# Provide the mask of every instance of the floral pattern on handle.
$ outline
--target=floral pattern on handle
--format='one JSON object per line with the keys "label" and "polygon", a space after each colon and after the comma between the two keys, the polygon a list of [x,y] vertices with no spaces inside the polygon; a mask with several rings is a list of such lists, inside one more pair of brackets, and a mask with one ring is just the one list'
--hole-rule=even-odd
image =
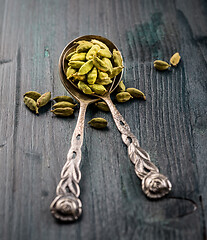
{"label": "floral pattern on handle", "polygon": [[169,180],[163,175],[159,173],[159,169],[151,162],[149,154],[145,150],[141,148],[137,139],[131,132],[129,126],[126,122],[113,103],[108,94],[108,96],[101,98],[106,102],[109,107],[116,125],[118,129],[121,133],[123,142],[127,145],[128,149],[128,154],[131,161],[135,167],[135,172],[138,177],[142,180],[142,189],[146,196],[150,198],[160,198],[167,194],[171,191],[172,186]]}
{"label": "floral pattern on handle", "polygon": [[61,175],[61,179],[56,189],[56,193],[57,197],[53,201],[50,206],[50,210],[54,217],[59,220],[64,221],[73,221],[78,219],[82,212],[82,204],[79,198],[80,190],[79,183],[81,179],[80,165],[81,159],[81,148],[83,141],[83,131],[84,127],[85,115],[88,103],[80,103],[80,110],[79,115],[75,129],[72,137],[70,150],[67,155],[67,160],[62,170]]}

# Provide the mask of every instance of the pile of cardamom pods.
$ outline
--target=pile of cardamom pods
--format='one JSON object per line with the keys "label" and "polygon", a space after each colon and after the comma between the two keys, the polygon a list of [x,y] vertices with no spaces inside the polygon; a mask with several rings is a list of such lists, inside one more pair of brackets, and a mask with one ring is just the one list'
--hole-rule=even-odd
{"label": "pile of cardamom pods", "polygon": [[90,95],[94,93],[100,95],[104,95],[107,91],[106,85],[107,86],[112,83],[114,77],[118,75],[122,71],[123,67],[123,61],[121,55],[119,51],[113,48],[113,53],[111,53],[108,47],[102,42],[93,38],[91,41],[86,41],[84,40],[76,42],[77,46],[73,52],[69,53],[66,57],[68,61],[68,67],[66,73],[67,79],[73,81],[81,91],[85,94],[89,94]]}

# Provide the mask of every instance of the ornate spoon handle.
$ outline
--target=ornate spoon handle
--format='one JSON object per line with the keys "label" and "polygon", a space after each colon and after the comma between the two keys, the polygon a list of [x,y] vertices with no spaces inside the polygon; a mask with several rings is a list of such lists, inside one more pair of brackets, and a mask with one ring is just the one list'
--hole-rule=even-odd
{"label": "ornate spoon handle", "polygon": [[158,168],[150,161],[150,157],[148,153],[143,149],[139,145],[137,138],[131,133],[129,126],[126,122],[113,103],[108,94],[108,96],[101,98],[106,102],[109,107],[116,125],[118,129],[121,133],[123,142],[127,145],[128,149],[128,154],[130,159],[135,166],[135,172],[138,177],[142,180],[142,189],[146,196],[150,198],[160,198],[169,193],[172,187],[170,182],[167,177],[159,173]]}
{"label": "ornate spoon handle", "polygon": [[72,138],[71,142],[71,146],[67,155],[67,160],[61,172],[61,179],[56,189],[56,197],[53,201],[50,206],[50,210],[54,217],[62,221],[72,221],[78,219],[82,212],[82,204],[79,198],[80,193],[80,189],[79,184],[81,177],[80,167],[81,157],[81,148],[83,141],[83,134],[85,115],[88,103],[82,103],[81,101],[79,115],[75,129]]}

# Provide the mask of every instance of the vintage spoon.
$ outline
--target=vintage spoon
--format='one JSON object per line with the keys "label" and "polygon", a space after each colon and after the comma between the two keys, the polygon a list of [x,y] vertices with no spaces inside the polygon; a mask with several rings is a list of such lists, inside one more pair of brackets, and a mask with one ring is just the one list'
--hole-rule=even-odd
{"label": "vintage spoon", "polygon": [[[64,72],[66,60],[64,59],[74,46],[74,42],[81,40],[86,40],[97,39],[105,43],[111,51],[117,47],[111,42],[109,40],[99,36],[89,35],[76,39],[66,46],[61,55],[59,63],[59,69],[61,80],[66,89],[80,102],[80,109],[78,121],[71,142],[71,147],[68,154],[67,161],[61,173],[61,180],[56,190],[57,196],[50,206],[52,214],[57,218],[64,221],[71,221],[77,219],[80,215],[82,211],[81,201],[78,198],[80,191],[78,184],[80,180],[80,173],[79,166],[81,158],[81,153],[80,149],[83,141],[83,129],[85,113],[88,104],[97,101],[99,97],[104,100],[108,105],[112,114],[113,118],[118,129],[122,135],[122,139],[128,147],[129,158],[135,166],[135,173],[142,181],[142,189],[149,198],[159,198],[167,194],[171,189],[171,183],[164,175],[160,174],[158,169],[150,160],[148,153],[139,146],[139,143],[135,136],[132,134],[128,125],[122,116],[115,107],[110,98],[111,93],[118,85],[121,80],[121,72],[115,79],[108,93],[103,96],[94,95],[96,99],[91,96],[82,94],[73,82],[67,80]],[[76,136],[80,136],[78,141]],[[76,147],[78,143],[80,147]]]}
{"label": "vintage spoon", "polygon": [[[93,37],[101,41],[107,41],[107,45],[118,50],[114,44],[108,40],[98,36],[91,35],[78,38],[69,43],[65,48],[61,54],[59,61],[59,70],[60,78],[63,84],[66,89],[80,104],[80,108],[77,123],[72,136],[70,149],[67,155],[67,160],[61,172],[61,179],[56,189],[56,197],[51,204],[50,207],[51,212],[55,218],[64,221],[72,221],[78,219],[82,212],[82,204],[79,198],[80,193],[80,189],[79,184],[81,177],[80,167],[81,157],[81,148],[83,141],[83,134],[85,115],[88,104],[94,103],[100,99],[99,96],[91,96],[83,94],[72,82],[68,81],[65,74],[65,69],[67,62],[65,58],[69,52],[73,50],[74,42],[81,40],[91,40]],[[122,74],[119,74],[116,78],[113,85],[110,87],[109,92],[111,92],[114,90],[121,78]]]}

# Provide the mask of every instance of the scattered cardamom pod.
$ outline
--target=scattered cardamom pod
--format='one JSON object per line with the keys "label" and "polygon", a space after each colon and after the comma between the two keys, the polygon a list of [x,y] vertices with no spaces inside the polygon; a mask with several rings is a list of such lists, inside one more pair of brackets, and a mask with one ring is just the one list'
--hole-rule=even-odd
{"label": "scattered cardamom pod", "polygon": [[145,100],[146,100],[146,95],[145,97],[144,93],[139,90],[135,88],[127,88],[126,90],[129,94],[130,92],[130,95],[136,98],[141,98]]}
{"label": "scattered cardamom pod", "polygon": [[35,91],[29,91],[25,93],[24,96],[25,98],[25,96],[31,98],[36,101],[41,95],[41,94]]}
{"label": "scattered cardamom pod", "polygon": [[37,115],[39,113],[38,110],[37,104],[35,100],[26,96],[24,98],[24,102],[27,107],[31,110],[36,112]]}
{"label": "scattered cardamom pod", "polygon": [[52,99],[55,100],[57,102],[66,101],[72,103],[74,103],[74,100],[69,96],[58,96]]}
{"label": "scattered cardamom pod", "polygon": [[121,92],[116,95],[116,100],[119,102],[125,102],[129,100],[131,99],[129,98],[133,98],[129,92]]}
{"label": "scattered cardamom pod", "polygon": [[64,101],[60,101],[62,102],[59,102],[53,105],[52,107],[55,108],[63,108],[68,107],[73,108],[78,105],[76,104],[74,104],[70,102]]}
{"label": "scattered cardamom pod", "polygon": [[92,119],[87,123],[90,125],[90,126],[95,128],[100,129],[105,128],[107,125],[107,120],[106,120],[103,118],[94,118]]}
{"label": "scattered cardamom pod", "polygon": [[37,107],[39,107],[39,108],[46,105],[50,100],[51,98],[51,92],[47,92],[45,93],[38,98],[37,101]]}
{"label": "scattered cardamom pod", "polygon": [[62,108],[57,108],[53,110],[50,111],[52,112],[56,115],[58,116],[67,117],[72,115],[74,111],[75,110],[69,107],[66,107]]}
{"label": "scattered cardamom pod", "polygon": [[178,52],[177,52],[170,58],[170,62],[173,66],[177,66],[180,61],[181,58]]}
{"label": "scattered cardamom pod", "polygon": [[158,70],[162,70],[160,71],[166,70],[170,67],[172,66],[167,63],[167,62],[159,60],[155,60],[154,63],[154,67]]}
{"label": "scattered cardamom pod", "polygon": [[95,103],[95,106],[101,110],[107,112],[111,111],[110,110],[108,106],[105,102],[101,101],[103,102],[99,102]]}

